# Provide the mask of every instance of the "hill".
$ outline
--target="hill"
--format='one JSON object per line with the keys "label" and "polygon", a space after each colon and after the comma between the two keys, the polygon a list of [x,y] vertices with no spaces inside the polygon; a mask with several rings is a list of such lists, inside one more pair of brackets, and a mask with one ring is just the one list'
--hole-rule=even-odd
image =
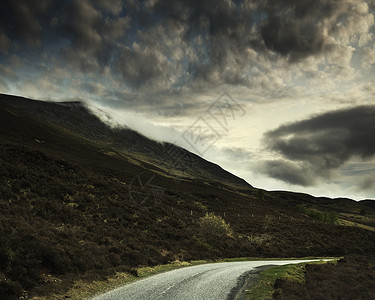
{"label": "hill", "polygon": [[194,179],[207,180],[228,185],[232,185],[236,188],[248,189],[251,186],[245,181],[224,170],[218,165],[211,163],[192,153],[184,149],[169,143],[162,143],[151,140],[138,133],[137,132],[125,127],[112,128],[105,124],[86,107],[81,102],[49,102],[25,99],[24,98],[0,94],[0,102],[13,108],[26,112],[32,116],[66,130],[72,134],[94,143],[100,147],[105,154],[123,157],[136,163],[142,165],[147,161],[148,168],[152,165],[165,175],[172,175],[181,179],[185,179],[189,180]]}
{"label": "hill", "polygon": [[270,192],[259,190],[214,164],[175,146],[174,151],[180,151],[188,157],[177,167],[172,161],[166,149],[172,145],[154,142],[129,129],[112,129],[104,124],[80,103],[49,103],[4,95],[0,95],[0,295],[5,299],[15,299],[23,293],[33,296],[66,291],[77,279],[84,278],[91,280],[108,276],[119,270],[133,272],[135,267],[155,265],[176,260],[214,259],[228,257],[275,257],[338,256],[358,253],[375,254],[374,209],[370,201],[359,203],[349,199],[316,198],[309,195],[280,191]]}

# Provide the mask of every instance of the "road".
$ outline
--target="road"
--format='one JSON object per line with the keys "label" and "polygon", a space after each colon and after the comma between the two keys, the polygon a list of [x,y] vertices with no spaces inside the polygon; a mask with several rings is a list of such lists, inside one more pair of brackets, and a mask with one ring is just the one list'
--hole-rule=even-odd
{"label": "road", "polygon": [[303,262],[307,260],[272,261],[255,261],[231,262],[207,264],[183,268],[152,276],[122,287],[96,297],[92,300],[212,300],[227,300],[232,289],[236,287],[239,277],[245,273],[252,270],[257,267],[268,265],[282,265]]}

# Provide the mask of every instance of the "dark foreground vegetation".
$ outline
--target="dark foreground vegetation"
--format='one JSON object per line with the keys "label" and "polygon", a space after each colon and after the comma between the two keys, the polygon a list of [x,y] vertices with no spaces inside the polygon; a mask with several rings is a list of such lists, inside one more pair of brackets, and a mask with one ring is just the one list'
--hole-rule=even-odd
{"label": "dark foreground vegetation", "polygon": [[306,265],[305,278],[305,282],[300,282],[281,279],[276,280],[275,287],[277,290],[274,294],[274,299],[283,300],[305,299],[310,300],[316,299],[333,300],[339,299],[344,300],[360,299],[365,300],[375,299],[375,255],[349,255],[344,258],[339,260],[337,264],[328,263],[326,264],[316,264]]}
{"label": "dark foreground vegetation", "polygon": [[[92,280],[112,275],[117,271],[134,272],[135,267],[156,265],[178,260],[215,259],[227,257],[285,257],[361,255],[365,257],[375,254],[375,232],[364,228],[329,224],[294,209],[297,202],[302,200],[310,209],[335,212],[340,219],[345,217],[353,223],[357,217],[365,218],[360,212],[366,207],[365,222],[369,229],[373,223],[374,208],[353,202],[346,208],[310,196],[283,192],[260,192],[250,186],[234,187],[233,183],[241,182],[235,178],[225,184],[209,178],[196,180],[186,169],[184,176],[176,177],[155,165],[141,159],[139,153],[125,155],[93,140],[83,138],[78,133],[44,121],[29,115],[23,110],[0,104],[0,299],[16,299],[21,296],[28,297],[58,292],[62,294],[78,279]],[[143,185],[152,179],[152,186]],[[194,171],[199,171],[199,162]],[[209,162],[202,162],[205,168]]]}

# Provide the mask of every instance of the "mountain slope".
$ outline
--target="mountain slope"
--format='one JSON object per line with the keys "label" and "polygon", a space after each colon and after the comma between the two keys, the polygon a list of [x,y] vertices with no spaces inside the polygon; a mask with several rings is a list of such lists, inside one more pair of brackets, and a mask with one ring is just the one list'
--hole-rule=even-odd
{"label": "mountain slope", "polygon": [[172,144],[166,143],[161,143],[151,140],[136,132],[128,128],[111,128],[102,122],[99,118],[94,115],[80,102],[64,102],[56,103],[31,100],[19,97],[0,94],[0,103],[2,103],[27,113],[42,120],[66,129],[75,134],[91,141],[102,147],[111,148],[107,153],[115,154],[136,159],[141,163],[146,162],[155,166],[162,170],[164,174],[168,174],[184,178],[188,180],[197,179],[205,180],[210,179],[211,181],[232,186],[236,188],[247,189],[252,187],[242,179],[237,177],[218,166],[205,160],[198,156]]}
{"label": "mountain slope", "polygon": [[[333,200],[315,198],[308,195],[283,192],[260,192],[243,183],[240,179],[199,158],[195,158],[199,164],[186,177],[174,176],[173,166],[163,167],[153,163],[153,159],[158,160],[159,152],[141,155],[140,145],[154,145],[157,150],[158,144],[132,133],[133,141],[121,142],[124,147],[137,149],[132,151],[121,152],[114,143],[100,141],[118,138],[117,133],[111,133],[84,111],[79,116],[75,113],[64,117],[67,108],[82,106],[75,104],[64,104],[60,116],[55,112],[61,108],[49,103],[37,103],[43,114],[55,115],[55,119],[65,121],[54,122],[43,119],[22,103],[22,109],[5,101],[0,102],[0,299],[15,299],[25,290],[30,296],[64,292],[78,279],[92,280],[107,276],[119,270],[133,272],[135,267],[164,263],[176,260],[188,260],[210,258],[251,256],[266,257],[287,257],[341,255],[352,253],[375,253],[375,232],[363,228],[328,224],[296,210],[294,206],[303,203],[309,208],[337,210],[347,202],[346,211],[354,212],[364,205],[341,200],[337,206]],[[96,133],[90,137],[89,123],[99,129],[93,129]],[[367,205],[366,217],[371,219],[372,214],[371,208]],[[27,103],[32,100],[22,99]],[[203,172],[207,165],[208,172]]]}

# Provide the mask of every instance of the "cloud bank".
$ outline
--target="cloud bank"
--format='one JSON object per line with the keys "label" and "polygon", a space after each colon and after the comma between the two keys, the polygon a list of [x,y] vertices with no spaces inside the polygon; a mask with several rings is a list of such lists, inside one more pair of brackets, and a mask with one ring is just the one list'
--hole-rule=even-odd
{"label": "cloud bank", "polygon": [[[319,178],[330,178],[332,171],[337,170],[352,159],[359,159],[363,161],[371,161],[375,156],[375,106],[361,106],[325,113],[305,120],[282,126],[265,134],[264,141],[268,149],[277,154],[281,158],[264,162],[262,171],[270,176],[292,184],[305,186],[314,185]],[[367,177],[363,182],[363,188],[368,188],[372,186]]]}
{"label": "cloud bank", "polygon": [[[44,77],[55,90],[51,92],[51,99],[59,91],[57,82],[62,70],[77,77],[74,93],[85,98],[89,92],[85,84],[99,80],[103,87],[101,98],[111,104],[119,100],[129,106],[143,105],[144,99],[132,100],[139,95],[143,96],[152,94],[161,106],[168,106],[164,99],[173,97],[174,93],[187,96],[180,99],[189,103],[188,94],[209,91],[219,86],[231,86],[250,91],[262,92],[267,91],[270,97],[277,97],[285,87],[312,78],[319,83],[327,81],[327,76],[347,76],[350,72],[354,77],[356,68],[363,67],[369,69],[375,64],[374,39],[374,5],[372,1],[329,0],[238,1],[222,0],[180,1],[162,0],[149,1],[118,0],[109,2],[100,0],[43,0],[32,3],[26,0],[5,0],[0,3],[0,63],[23,73],[18,80],[19,86],[15,87],[7,76],[2,75],[4,84],[8,84],[9,90],[16,90],[32,76]],[[21,59],[18,67],[11,64],[10,59],[13,55]]]}

